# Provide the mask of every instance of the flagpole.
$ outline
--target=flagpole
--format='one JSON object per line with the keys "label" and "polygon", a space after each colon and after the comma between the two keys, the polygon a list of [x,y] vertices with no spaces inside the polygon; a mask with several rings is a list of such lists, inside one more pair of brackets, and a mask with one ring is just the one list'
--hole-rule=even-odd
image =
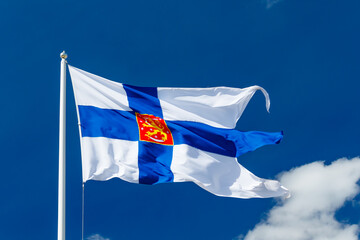
{"label": "flagpole", "polygon": [[65,240],[65,200],[66,178],[65,180],[66,170],[66,138],[66,62],[67,55],[64,50],[60,55],[61,59],[60,89],[60,97],[59,132],[59,164],[58,187],[58,240]]}

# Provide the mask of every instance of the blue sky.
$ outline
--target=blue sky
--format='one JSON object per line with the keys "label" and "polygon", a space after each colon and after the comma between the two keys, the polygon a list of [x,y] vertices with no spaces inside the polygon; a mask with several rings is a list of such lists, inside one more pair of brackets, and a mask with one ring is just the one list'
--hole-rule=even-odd
{"label": "blue sky", "polygon": [[[278,178],[296,194],[290,202],[282,202],[276,199],[253,199],[247,200],[217,197],[190,183],[163,184],[155,186],[136,185],[116,179],[105,182],[86,182],[85,203],[85,238],[90,239],[255,239],[248,232],[262,232],[261,221],[275,227],[267,232],[266,239],[271,239],[272,233],[284,236],[282,221],[274,225],[271,216],[277,216],[276,208],[295,216],[292,220],[300,231],[320,213],[329,217],[339,234],[351,228],[356,235],[359,231],[360,213],[359,181],[360,127],[359,93],[360,65],[360,1],[325,0],[303,1],[298,0],[176,1],[102,1],[0,1],[1,84],[0,97],[2,110],[1,129],[2,171],[0,185],[2,193],[0,200],[0,239],[57,239],[58,128],[60,52],[66,50],[71,65],[115,81],[141,86],[206,87],[213,86],[246,87],[259,84],[269,92],[272,106],[269,114],[265,111],[264,97],[259,93],[255,94],[237,125],[238,130],[284,131],[285,137],[280,145],[264,147],[239,158],[241,164],[258,176],[273,179]],[[81,171],[79,138],[74,100],[68,74],[67,149],[67,239],[81,239]],[[308,221],[295,217],[309,209]],[[326,228],[333,225],[320,222],[324,228],[320,235],[328,232]],[[298,205],[301,210],[290,209],[289,204]],[[354,239],[349,235],[338,239]],[[310,178],[315,181],[305,185]],[[322,202],[317,206],[311,204],[315,202]],[[344,157],[349,160],[335,161]]]}

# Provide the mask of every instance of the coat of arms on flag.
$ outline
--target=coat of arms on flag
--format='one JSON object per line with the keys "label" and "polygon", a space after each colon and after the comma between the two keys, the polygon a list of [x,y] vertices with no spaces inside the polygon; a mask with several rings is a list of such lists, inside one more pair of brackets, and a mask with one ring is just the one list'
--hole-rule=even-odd
{"label": "coat of arms on flag", "polygon": [[159,117],[149,114],[142,114],[136,113],[136,119],[138,124],[139,130],[140,141],[145,141],[166,145],[173,145],[173,140],[171,132],[167,126],[164,120]]}

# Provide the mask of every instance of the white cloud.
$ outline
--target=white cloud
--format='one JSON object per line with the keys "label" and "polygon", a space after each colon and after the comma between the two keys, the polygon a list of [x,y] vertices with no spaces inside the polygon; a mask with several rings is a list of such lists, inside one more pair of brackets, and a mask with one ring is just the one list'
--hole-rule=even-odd
{"label": "white cloud", "polygon": [[283,0],[266,0],[267,8],[270,8],[275,4]]}
{"label": "white cloud", "polygon": [[109,238],[105,238],[98,234],[93,234],[95,235],[92,235],[86,238],[86,240],[111,240]]}
{"label": "white cloud", "polygon": [[345,201],[350,200],[358,194],[360,190],[358,183],[360,176],[360,158],[354,158],[349,160],[344,158],[338,160],[327,166],[322,162],[315,162],[291,170],[283,174],[280,179],[281,183],[291,191],[292,197],[284,200],[272,209],[269,212],[267,219],[256,225],[254,229],[248,232],[245,237],[241,236],[238,238],[246,240],[334,240],[357,240],[360,228],[360,225],[342,223],[336,220],[334,216],[336,211],[344,205]]}

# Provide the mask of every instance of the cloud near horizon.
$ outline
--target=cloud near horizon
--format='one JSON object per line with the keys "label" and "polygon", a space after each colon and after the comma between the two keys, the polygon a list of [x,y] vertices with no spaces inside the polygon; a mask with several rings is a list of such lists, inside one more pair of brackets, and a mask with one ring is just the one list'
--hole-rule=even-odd
{"label": "cloud near horizon", "polygon": [[98,234],[93,234],[95,235],[92,235],[86,238],[86,240],[111,240],[109,238],[105,238]]}
{"label": "cloud near horizon", "polygon": [[275,4],[280,2],[281,1],[283,0],[266,0],[267,8],[269,9],[270,8]]}
{"label": "cloud near horizon", "polygon": [[[360,225],[354,224],[348,224],[340,222],[335,219],[335,212],[343,206],[345,202],[354,198],[360,191],[358,183],[360,179],[360,157],[349,159],[342,158],[327,166],[322,162],[315,162],[298,167],[282,174],[280,178],[281,183],[291,191],[292,197],[284,200],[276,206],[270,210],[266,219],[258,224],[244,236],[240,236],[239,239],[250,240],[321,240],[358,240]],[[353,207],[359,207],[356,203]]]}

